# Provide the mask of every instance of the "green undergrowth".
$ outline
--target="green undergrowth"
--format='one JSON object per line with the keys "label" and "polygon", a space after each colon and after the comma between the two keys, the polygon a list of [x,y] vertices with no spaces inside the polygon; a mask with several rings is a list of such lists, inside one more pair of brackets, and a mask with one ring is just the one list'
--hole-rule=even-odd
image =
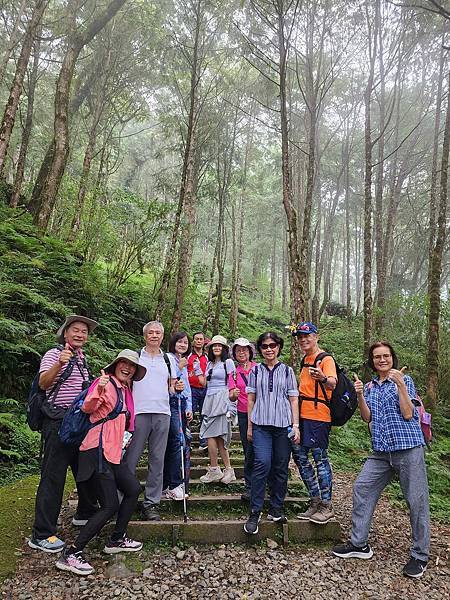
{"label": "green undergrowth", "polygon": [[[34,517],[35,498],[39,480],[39,475],[31,475],[11,484],[0,487],[0,538],[2,542],[0,549],[0,582],[13,573],[17,562],[22,553],[22,546],[25,538],[30,536]],[[65,489],[65,499],[74,488],[74,481],[72,477],[68,476]]]}

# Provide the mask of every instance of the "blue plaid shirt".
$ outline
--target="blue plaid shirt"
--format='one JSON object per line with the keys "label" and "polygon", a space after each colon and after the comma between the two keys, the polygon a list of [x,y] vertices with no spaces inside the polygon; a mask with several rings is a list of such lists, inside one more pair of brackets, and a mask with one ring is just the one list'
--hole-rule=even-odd
{"label": "blue plaid shirt", "polygon": [[[372,446],[374,451],[385,452],[391,452],[408,449],[424,445],[424,440],[420,425],[417,408],[414,408],[414,413],[411,419],[407,420],[403,417],[400,409],[398,388],[389,378],[381,383],[376,376],[372,381],[365,385],[364,390],[365,400],[371,412],[372,438]],[[409,397],[413,402],[417,395],[413,381],[410,376],[404,376]]]}

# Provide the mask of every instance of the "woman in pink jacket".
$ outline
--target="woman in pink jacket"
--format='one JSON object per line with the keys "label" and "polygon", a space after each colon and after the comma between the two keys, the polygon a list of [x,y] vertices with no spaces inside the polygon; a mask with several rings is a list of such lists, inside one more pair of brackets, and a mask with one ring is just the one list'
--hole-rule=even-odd
{"label": "woman in pink jacket", "polygon": [[[56,564],[57,568],[81,575],[89,575],[95,570],[84,558],[82,552],[87,543],[97,535],[108,521],[117,513],[116,525],[110,539],[104,547],[104,552],[110,554],[126,551],[140,551],[143,543],[129,539],[126,535],[126,528],[135,509],[140,492],[140,484],[135,476],[121,460],[124,448],[134,428],[134,408],[131,390],[132,382],[143,378],[147,370],[139,364],[139,354],[130,350],[122,350],[116,359],[101,372],[101,377],[94,381],[83,404],[82,410],[90,415],[91,423],[107,419],[91,428],[80,446],[77,481],[91,481],[97,491],[100,508],[84,525],[73,545],[65,549]],[[122,492],[123,499],[119,506],[118,491]]]}

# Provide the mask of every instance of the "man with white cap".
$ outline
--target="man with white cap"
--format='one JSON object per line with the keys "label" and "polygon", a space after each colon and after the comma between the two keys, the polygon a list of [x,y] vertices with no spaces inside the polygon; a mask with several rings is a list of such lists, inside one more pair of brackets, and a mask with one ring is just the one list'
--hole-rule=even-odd
{"label": "man with white cap", "polygon": [[[41,469],[41,477],[36,497],[35,514],[32,536],[28,542],[30,547],[50,553],[60,552],[66,544],[56,536],[58,518],[61,507],[68,466],[70,466],[75,479],[78,471],[78,449],[62,445],[58,433],[63,417],[75,398],[90,382],[90,375],[82,349],[90,334],[97,326],[97,322],[87,317],[79,315],[69,315],[57,332],[58,346],[45,353],[40,364],[39,387],[46,391],[46,400],[42,406],[43,418],[42,432],[43,450]],[[78,494],[78,508],[73,521],[74,525],[83,526],[97,509],[96,497],[87,484],[77,484]]]}

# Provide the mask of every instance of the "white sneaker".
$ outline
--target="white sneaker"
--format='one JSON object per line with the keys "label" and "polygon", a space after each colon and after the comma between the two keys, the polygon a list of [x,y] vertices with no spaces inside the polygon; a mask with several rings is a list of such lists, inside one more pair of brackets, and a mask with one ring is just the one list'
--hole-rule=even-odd
{"label": "white sneaker", "polygon": [[167,489],[165,496],[168,500],[169,499],[177,501],[183,501],[183,499],[188,496],[184,494],[183,486],[181,483],[180,485],[173,489]]}
{"label": "white sneaker", "polygon": [[220,467],[208,467],[207,473],[199,478],[202,483],[210,483],[214,482],[221,481],[224,475]]}
{"label": "white sneaker", "polygon": [[221,479],[221,483],[228,484],[234,482],[236,482],[236,478],[234,470],[231,466],[230,468],[225,468],[223,478]]}

